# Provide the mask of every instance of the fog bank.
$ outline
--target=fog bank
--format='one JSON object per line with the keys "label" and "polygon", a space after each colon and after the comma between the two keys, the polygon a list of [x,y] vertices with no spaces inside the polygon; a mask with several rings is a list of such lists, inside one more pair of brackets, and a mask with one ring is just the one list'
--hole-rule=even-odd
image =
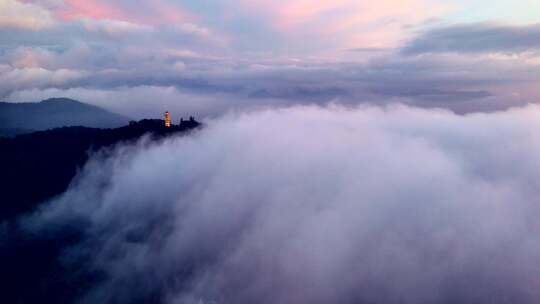
{"label": "fog bank", "polygon": [[111,158],[95,155],[66,193],[32,216],[21,220],[27,229],[37,234],[71,225],[80,226],[85,236],[82,241],[66,249],[60,259],[67,262],[85,257],[87,270],[106,273],[79,302],[84,303],[125,303],[152,300],[165,303],[522,303],[537,303],[540,299],[540,230],[538,198],[540,191],[540,107],[534,106],[487,114],[457,115],[447,111],[410,108],[405,106],[344,108],[309,106],[231,114],[207,122],[204,129],[190,136],[173,138],[154,144],[144,143],[119,147]]}

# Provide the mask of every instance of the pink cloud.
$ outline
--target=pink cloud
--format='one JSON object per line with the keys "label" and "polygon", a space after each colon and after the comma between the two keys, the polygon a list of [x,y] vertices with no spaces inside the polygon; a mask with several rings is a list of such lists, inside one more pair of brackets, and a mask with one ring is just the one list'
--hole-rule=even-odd
{"label": "pink cloud", "polygon": [[376,1],[366,0],[308,0],[290,1],[242,0],[245,7],[251,10],[256,14],[263,6],[265,14],[270,16],[271,26],[281,33],[288,36],[309,35],[318,36],[322,39],[330,38],[334,40],[339,39],[344,41],[345,47],[363,46],[368,47],[394,47],[406,37],[406,25],[417,24],[430,18],[437,17],[448,11],[450,7],[432,0],[380,0]]}
{"label": "pink cloud", "polygon": [[104,19],[121,20],[125,20],[129,18],[122,11],[115,7],[107,3],[97,1],[75,0],[66,0],[65,2],[66,6],[61,8],[57,12],[57,16],[63,19],[69,20],[74,19],[81,18]]}
{"label": "pink cloud", "polygon": [[194,19],[193,15],[180,7],[162,0],[157,0],[145,2],[142,6],[134,7],[132,3],[123,3],[100,0],[91,1],[85,0],[65,0],[65,5],[56,10],[56,15],[63,20],[69,20],[86,18],[93,19],[99,19],[116,20],[134,23],[153,24],[152,25],[177,23],[190,21]]}
{"label": "pink cloud", "polygon": [[42,50],[38,50],[30,48],[19,48],[15,53],[11,65],[16,68],[22,69],[27,68],[35,68],[46,67],[47,63],[49,60],[50,54],[46,51]]}
{"label": "pink cloud", "polygon": [[342,7],[347,4],[348,0],[304,0],[302,1],[290,2],[278,7],[277,12],[278,18],[279,16],[278,22],[281,26],[285,27],[307,21],[312,18],[323,12]]}

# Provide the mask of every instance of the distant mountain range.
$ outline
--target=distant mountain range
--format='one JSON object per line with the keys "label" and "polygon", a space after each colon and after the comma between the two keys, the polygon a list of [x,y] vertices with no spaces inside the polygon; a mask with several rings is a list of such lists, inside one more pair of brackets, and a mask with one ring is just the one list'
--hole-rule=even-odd
{"label": "distant mountain range", "polygon": [[72,99],[64,98],[51,98],[37,103],[18,103],[0,102],[0,136],[10,136],[61,127],[68,126],[80,126],[98,128],[113,128],[122,126],[128,124],[130,119],[121,115],[110,112],[101,108],[83,103]]}

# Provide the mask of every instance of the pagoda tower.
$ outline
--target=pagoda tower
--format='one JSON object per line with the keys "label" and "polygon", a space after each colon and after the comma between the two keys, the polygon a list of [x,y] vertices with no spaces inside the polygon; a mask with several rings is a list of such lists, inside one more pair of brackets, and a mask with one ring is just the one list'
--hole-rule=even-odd
{"label": "pagoda tower", "polygon": [[170,114],[167,110],[164,114],[165,127],[169,128],[171,125],[171,119]]}

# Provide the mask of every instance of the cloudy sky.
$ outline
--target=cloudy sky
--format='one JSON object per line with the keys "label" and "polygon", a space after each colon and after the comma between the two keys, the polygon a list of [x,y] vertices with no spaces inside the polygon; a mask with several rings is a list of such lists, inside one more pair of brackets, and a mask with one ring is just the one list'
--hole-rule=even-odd
{"label": "cloudy sky", "polygon": [[[91,1],[85,0],[0,0],[0,100],[26,102],[65,95],[136,118],[159,117],[166,109],[179,116],[194,115],[205,119],[205,127],[187,136],[171,137],[151,144],[145,139],[93,155],[67,190],[17,222],[33,236],[76,227],[84,232],[81,241],[66,248],[58,258],[70,273],[104,273],[82,296],[78,303],[146,303],[157,294],[162,303],[539,303],[540,261],[539,221],[540,141],[540,95],[540,2],[536,0],[297,0],[146,0]],[[0,227],[0,238],[10,235],[6,225]]]}
{"label": "cloudy sky", "polygon": [[72,97],[135,117],[156,116],[165,109],[184,114],[191,113],[200,116],[220,114],[227,110],[246,107],[306,103],[403,103],[427,107],[444,107],[458,112],[487,111],[538,102],[540,75],[540,5],[537,0],[378,0],[303,0],[295,1],[273,0],[139,0],[97,1],[75,0],[0,0],[0,99],[8,101],[34,101],[53,96]]}

